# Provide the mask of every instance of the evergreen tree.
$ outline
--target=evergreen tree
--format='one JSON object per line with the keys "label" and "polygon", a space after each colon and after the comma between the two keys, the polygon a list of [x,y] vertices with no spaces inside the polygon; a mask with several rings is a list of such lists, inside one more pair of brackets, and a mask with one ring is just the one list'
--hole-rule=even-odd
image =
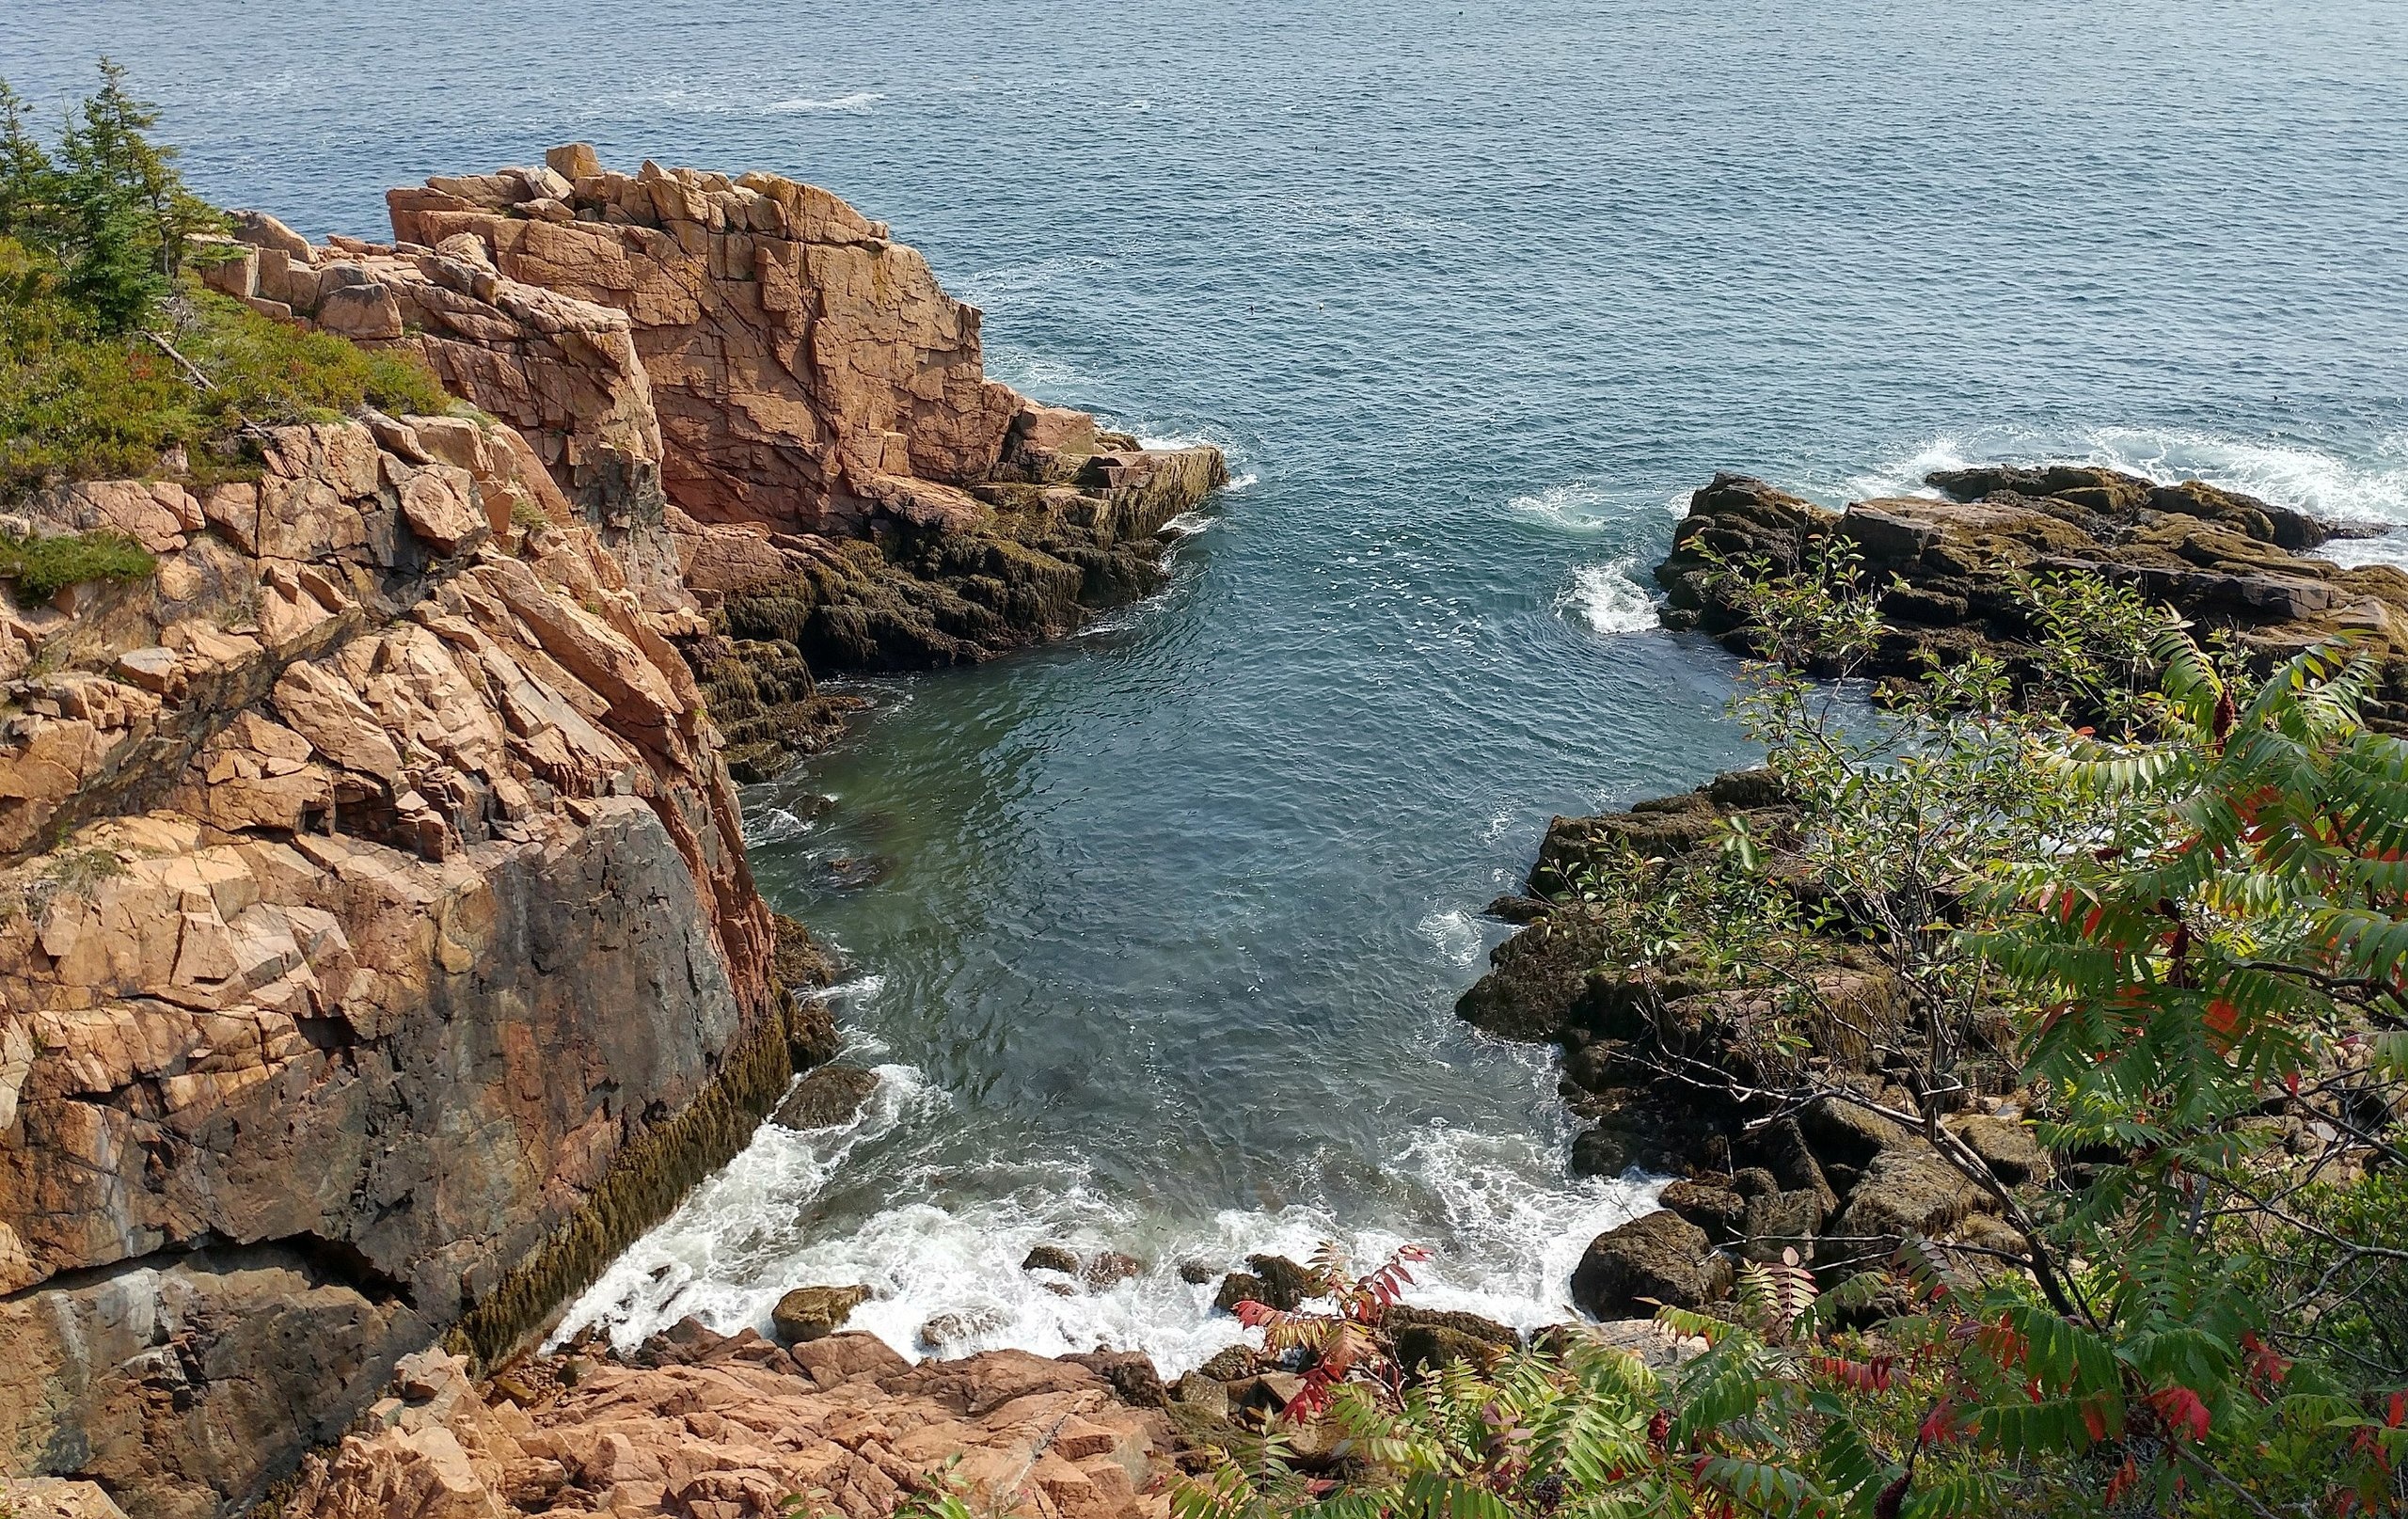
{"label": "evergreen tree", "polygon": [[158,108],[132,92],[124,67],[105,58],[100,63],[101,87],[71,113],[54,157],[31,134],[24,101],[0,80],[0,235],[12,236],[56,263],[61,292],[104,331],[127,331],[142,324],[180,273],[188,236],[219,225],[215,213],[189,191],[175,165],[176,150],[150,138],[159,119]]}

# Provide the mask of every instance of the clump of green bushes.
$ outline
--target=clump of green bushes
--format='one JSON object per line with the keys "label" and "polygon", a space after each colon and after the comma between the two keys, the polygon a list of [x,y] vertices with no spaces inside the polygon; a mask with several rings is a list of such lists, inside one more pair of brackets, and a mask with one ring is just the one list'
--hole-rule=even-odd
{"label": "clump of green bushes", "polygon": [[169,451],[183,449],[190,474],[203,481],[246,473],[238,439],[246,426],[330,419],[367,405],[392,412],[444,413],[455,404],[424,364],[406,352],[364,350],[341,339],[289,326],[202,288],[183,264],[190,238],[223,226],[222,217],[183,185],[172,148],[150,140],[158,113],[131,93],[122,70],[103,60],[101,88],[74,112],[55,147],[43,145],[28,128],[26,104],[0,80],[0,499],[63,480],[156,475]]}
{"label": "clump of green bushes", "polygon": [[14,582],[20,603],[44,602],[68,586],[93,580],[129,581],[144,578],[155,570],[155,559],[138,544],[118,532],[98,531],[53,537],[24,537],[0,531],[0,579]]}

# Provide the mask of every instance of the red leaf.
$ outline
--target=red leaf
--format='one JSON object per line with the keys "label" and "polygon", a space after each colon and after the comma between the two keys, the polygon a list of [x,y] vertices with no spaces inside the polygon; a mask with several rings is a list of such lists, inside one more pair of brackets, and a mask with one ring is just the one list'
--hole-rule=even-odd
{"label": "red leaf", "polygon": [[2177,1385],[2150,1394],[2147,1400],[2171,1431],[2187,1433],[2193,1441],[2205,1440],[2210,1429],[2210,1416],[2204,1402],[2189,1388]]}
{"label": "red leaf", "polygon": [[2128,1489],[2138,1480],[2139,1473],[2133,1458],[2128,1454],[2123,1464],[2112,1479],[2106,1490],[2105,1498],[2108,1505],[2113,1506]]}
{"label": "red leaf", "polygon": [[2210,1003],[2205,1018],[2206,1025],[2216,1034],[2228,1036],[2237,1025],[2239,1014],[2234,1005],[2227,1000],[2216,999]]}
{"label": "red leaf", "polygon": [[2395,1429],[2401,1427],[2404,1421],[2408,1421],[2408,1392],[2395,1391],[2389,1397],[2386,1420],[2388,1426]]}
{"label": "red leaf", "polygon": [[1954,1427],[1952,1400],[1943,1397],[1923,1420],[1918,1432],[1918,1442],[1926,1445],[1935,1445],[1946,1442],[1952,1435]]}
{"label": "red leaf", "polygon": [[2102,1414],[2094,1402],[2084,1402],[2081,1408],[2081,1416],[2085,1427],[2094,1442],[2103,1440],[2107,1432],[2105,1420]]}
{"label": "red leaf", "polygon": [[2283,1381],[2291,1364],[2289,1360],[2268,1346],[2252,1331],[2247,1331],[2242,1337],[2251,1372],[2269,1383],[2277,1385]]}

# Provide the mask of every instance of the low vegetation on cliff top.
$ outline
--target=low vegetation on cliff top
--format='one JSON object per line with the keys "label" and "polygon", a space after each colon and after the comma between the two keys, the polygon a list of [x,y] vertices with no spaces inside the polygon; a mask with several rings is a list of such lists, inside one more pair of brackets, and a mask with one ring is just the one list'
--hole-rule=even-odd
{"label": "low vegetation on cliff top", "polygon": [[245,473],[240,435],[249,426],[333,418],[367,404],[393,412],[441,413],[452,403],[431,372],[409,354],[365,351],[340,338],[299,330],[203,289],[185,265],[192,237],[220,229],[222,217],[183,185],[173,149],[151,140],[157,111],[133,95],[122,70],[103,61],[100,88],[71,112],[55,145],[45,145],[34,131],[27,103],[0,81],[0,501],[62,480],[179,475],[208,479]]}
{"label": "low vegetation on cliff top", "polygon": [[[1361,1283],[1321,1262],[1334,1310],[1299,1315],[1240,1307],[1309,1378],[1284,1414],[1178,1492],[1179,1519],[1603,1519],[1608,1515],[2336,1515],[2408,1512],[2408,744],[2357,722],[2372,668],[2344,642],[2306,649],[2266,669],[2099,582],[2061,578],[2024,586],[2045,638],[2041,688],[2019,691],[1994,662],[1969,660],[1883,696],[1800,677],[1801,665],[1845,674],[1877,631],[1854,561],[1830,544],[1793,578],[1729,567],[1766,636],[1741,708],[1794,812],[1773,838],[1734,822],[1703,863],[1633,859],[1579,884],[1636,925],[1633,972],[1711,963],[1764,1012],[1742,1072],[1669,1058],[1662,1080],[1772,1116],[1832,1101],[1921,1135],[1994,1205],[2006,1228],[1980,1248],[1898,1238],[1851,1258],[1743,1262],[1735,1299],[1710,1311],[1661,1310],[1663,1327],[1708,1348],[1662,1370],[1576,1330],[1552,1332],[1532,1348],[1411,1375],[1379,1321],[1402,1262]],[[1817,975],[1835,939],[1896,980],[1910,1028],[1860,1028],[1893,1082],[1854,1085],[1808,1057],[1804,1029],[1856,1018]],[[2009,1083],[2057,1167],[2049,1184],[2010,1188],[1941,1120]]]}

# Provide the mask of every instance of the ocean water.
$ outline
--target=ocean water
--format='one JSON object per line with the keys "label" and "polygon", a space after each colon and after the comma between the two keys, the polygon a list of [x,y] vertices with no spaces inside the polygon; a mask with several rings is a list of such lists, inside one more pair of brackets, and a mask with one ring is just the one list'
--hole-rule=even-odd
{"label": "ocean water", "polygon": [[[592,139],[607,160],[778,169],[832,187],[923,249],[954,290],[984,307],[994,373],[1152,436],[1222,443],[1243,483],[1183,523],[1172,588],[1069,643],[966,672],[864,686],[879,704],[848,746],[750,799],[764,889],[850,956],[843,1020],[881,1086],[861,1123],[815,1135],[772,1129],[629,1254],[573,1311],[628,1340],[689,1312],[732,1329],[796,1284],[866,1281],[879,1293],[855,1319],[914,1353],[929,1319],[954,1314],[955,1346],[1142,1347],[1177,1370],[1238,1335],[1177,1268],[1337,1239],[1365,1257],[1410,1240],[1437,1249],[1425,1297],[1531,1324],[1561,1314],[1579,1248],[1647,1198],[1644,1179],[1573,1182],[1549,1056],[1469,1036],[1449,1012],[1501,931],[1480,910],[1519,878],[1547,818],[1687,785],[1748,755],[1723,711],[1730,668],[1714,646],[1655,629],[1649,577],[1686,494],[1719,467],[1753,470],[1836,503],[1974,459],[2078,458],[2210,480],[2336,515],[2408,522],[2408,42],[2397,1],[1672,0],[1270,5],[1231,0],[524,5],[0,0],[0,72],[49,109],[108,51],[161,103],[199,189],[323,232],[383,233],[381,189]],[[1032,1243],[1131,1253],[1147,1270],[1102,1290],[1018,1269]]]}

